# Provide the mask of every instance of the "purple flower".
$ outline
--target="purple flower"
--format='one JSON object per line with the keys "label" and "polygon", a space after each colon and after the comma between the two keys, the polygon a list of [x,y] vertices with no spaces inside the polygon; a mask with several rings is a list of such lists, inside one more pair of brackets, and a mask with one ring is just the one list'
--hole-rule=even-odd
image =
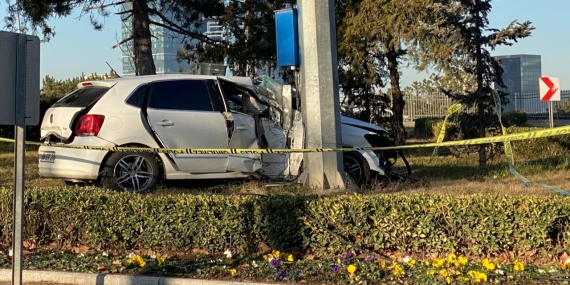
{"label": "purple flower", "polygon": [[272,258],[269,262],[271,266],[275,267],[273,268],[278,268],[280,264],[280,259],[278,258]]}
{"label": "purple flower", "polygon": [[372,261],[376,260],[376,258],[371,256],[368,256],[366,259],[366,261]]}
{"label": "purple flower", "polygon": [[281,271],[283,272],[280,272],[276,278],[278,281],[282,281],[284,278],[288,277],[288,273],[285,271]]}
{"label": "purple flower", "polygon": [[336,272],[342,268],[342,265],[340,264],[336,264],[332,266],[331,271],[332,273]]}
{"label": "purple flower", "polygon": [[346,254],[345,259],[349,259],[353,257],[353,254],[349,252],[349,253]]}

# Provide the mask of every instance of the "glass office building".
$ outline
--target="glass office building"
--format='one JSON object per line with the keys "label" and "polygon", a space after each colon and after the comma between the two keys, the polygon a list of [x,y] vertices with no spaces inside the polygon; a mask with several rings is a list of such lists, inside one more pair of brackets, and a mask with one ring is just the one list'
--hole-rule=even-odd
{"label": "glass office building", "polygon": [[504,108],[505,112],[523,110],[528,113],[542,113],[548,110],[547,103],[541,102],[539,96],[539,79],[542,75],[541,66],[541,55],[528,55],[522,54],[520,55],[514,55],[496,56],[495,58],[501,61],[504,72],[502,78],[506,88],[499,88],[499,89],[510,94],[506,97],[511,101]]}
{"label": "glass office building", "polygon": [[[151,40],[152,44],[152,52],[157,74],[174,73],[190,73],[190,65],[186,62],[177,62],[176,57],[177,52],[183,48],[183,37],[170,31],[165,28],[153,25],[150,26],[152,36]],[[135,76],[132,45],[132,41],[121,45],[122,54],[123,77]],[[132,21],[128,18],[126,21],[122,21],[122,38],[125,39],[131,36],[132,26]],[[126,10],[131,9],[127,5],[131,5],[128,3],[124,3],[121,10]],[[150,20],[161,23],[161,19],[155,16]]]}
{"label": "glass office building", "polygon": [[[152,45],[152,52],[157,74],[178,73],[199,73],[199,63],[178,62],[176,58],[178,53],[184,46],[184,41],[182,36],[162,27],[151,25],[151,32],[153,36],[151,39]],[[122,45],[122,64],[124,77],[135,76],[134,65],[132,51],[132,41]],[[201,27],[201,33],[215,40],[223,40],[222,28],[215,19],[206,19]],[[122,38],[124,39],[131,36],[132,26],[130,19],[122,22]],[[163,23],[160,18],[155,16],[150,19],[156,22]],[[122,7],[122,10],[129,9],[126,2]]]}

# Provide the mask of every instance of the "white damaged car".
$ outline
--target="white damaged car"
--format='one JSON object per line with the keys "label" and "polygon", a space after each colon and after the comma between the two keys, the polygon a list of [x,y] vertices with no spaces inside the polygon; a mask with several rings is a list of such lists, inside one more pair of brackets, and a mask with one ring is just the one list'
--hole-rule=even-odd
{"label": "white damaged car", "polygon": [[[254,81],[247,77],[233,77],[169,74],[84,82],[78,84],[78,88],[58,101],[45,113],[41,126],[41,135],[46,145],[39,147],[39,172],[42,177],[62,179],[69,183],[94,182],[113,189],[141,192],[152,190],[160,180],[193,179],[212,179],[252,177],[294,181],[302,171],[302,154],[186,154],[131,152],[111,152],[102,150],[63,148],[56,145],[79,145],[84,146],[166,148],[213,148],[228,149],[289,148],[298,149],[304,147],[304,132],[298,100],[288,92],[283,92],[285,88],[267,77]],[[376,175],[386,175],[397,158],[397,151],[357,151],[343,153],[345,172],[359,185],[365,183]],[[343,147],[387,146],[391,144],[385,129],[347,117],[341,117]]]}

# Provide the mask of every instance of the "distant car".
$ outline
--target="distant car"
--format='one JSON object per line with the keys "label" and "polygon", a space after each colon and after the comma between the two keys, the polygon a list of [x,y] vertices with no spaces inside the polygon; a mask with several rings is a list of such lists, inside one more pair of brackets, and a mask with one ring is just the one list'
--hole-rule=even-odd
{"label": "distant car", "polygon": [[[273,148],[304,148],[304,131],[300,113],[291,102],[293,98],[281,92],[281,86],[267,78],[261,83],[246,77],[232,77],[172,74],[80,82],[76,90],[65,96],[48,109],[41,124],[41,136],[45,143],[112,147],[119,146],[161,148],[238,148],[242,149]],[[191,179],[210,179],[255,177],[291,180],[296,178],[302,170],[302,154],[158,154],[139,152],[112,152],[99,150],[63,148],[45,145],[39,148],[39,174],[44,177],[64,179],[67,183],[96,182],[108,188],[140,192],[151,190],[160,180]],[[373,175],[384,175],[396,159],[395,152],[356,151],[344,153],[344,167],[347,174],[358,184],[366,183]],[[342,116],[342,139],[344,147],[364,147],[385,145],[389,142],[386,130],[377,126]]]}

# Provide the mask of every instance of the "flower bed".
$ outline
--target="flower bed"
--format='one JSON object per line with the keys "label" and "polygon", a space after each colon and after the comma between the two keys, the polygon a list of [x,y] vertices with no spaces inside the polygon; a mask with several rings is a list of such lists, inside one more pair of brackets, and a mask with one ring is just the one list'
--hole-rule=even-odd
{"label": "flower bed", "polygon": [[[328,259],[296,259],[291,253],[281,253],[275,250],[259,259],[236,257],[214,259],[204,256],[191,259],[181,259],[155,254],[147,256],[131,253],[127,255],[112,255],[105,252],[97,254],[81,254],[38,250],[27,253],[24,264],[25,269],[43,269],[91,273],[114,273],[186,278],[238,281],[277,282],[303,284],[462,284],[485,283],[516,284],[558,284],[562,281],[567,281],[570,265],[570,259],[567,259],[558,266],[540,267],[525,264],[519,260],[510,261],[486,258],[481,261],[470,261],[466,257],[450,254],[444,257],[417,261],[407,256],[398,261],[389,262],[371,257],[359,257],[351,252]],[[9,255],[0,256],[4,261],[0,263],[0,267],[10,267]]]}
{"label": "flower bed", "polygon": [[[29,254],[29,261],[39,258],[47,262],[45,268],[68,270],[65,259],[46,256],[74,251],[78,254],[93,255],[104,261],[101,252],[113,252],[112,264],[103,263],[109,272],[145,273],[187,276],[201,278],[244,278],[250,280],[271,280],[325,282],[331,276],[337,276],[345,282],[360,280],[400,280],[408,278],[431,278],[437,282],[452,278],[453,282],[459,282],[458,272],[470,282],[492,278],[506,278],[524,263],[524,273],[539,275],[556,267],[558,273],[565,272],[570,233],[570,205],[567,198],[556,196],[535,197],[474,195],[457,197],[438,195],[342,195],[330,197],[281,195],[264,197],[231,195],[221,196],[189,195],[141,195],[108,191],[96,188],[59,188],[55,189],[26,189],[25,236],[27,245],[44,250],[44,254]],[[11,231],[11,189],[2,188],[0,192],[0,237],[6,250],[10,245]],[[465,262],[459,257],[450,263],[449,252],[471,261],[460,268],[454,262]],[[84,262],[91,271],[100,268],[100,263]],[[382,255],[395,261],[381,263]],[[182,257],[176,253],[191,253],[192,258]],[[288,252],[285,256],[270,249]],[[75,271],[85,270],[76,266]],[[74,258],[69,260],[81,264]]]}

